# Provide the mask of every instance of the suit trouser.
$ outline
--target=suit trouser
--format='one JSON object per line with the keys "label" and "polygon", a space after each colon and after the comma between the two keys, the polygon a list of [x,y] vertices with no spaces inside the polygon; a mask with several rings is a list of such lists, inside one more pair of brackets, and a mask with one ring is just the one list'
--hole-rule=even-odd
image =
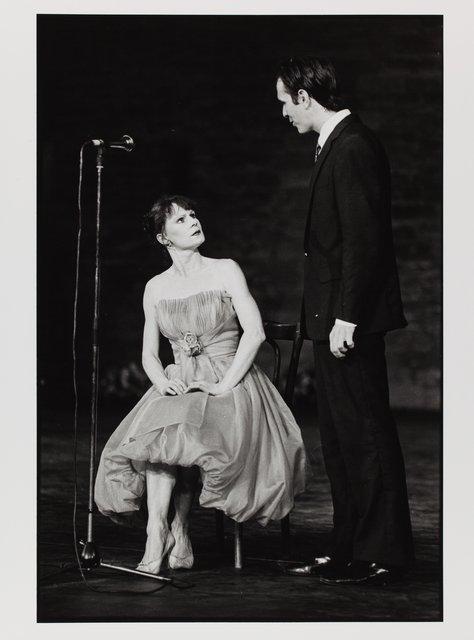
{"label": "suit trouser", "polygon": [[390,410],[384,339],[383,333],[355,337],[355,347],[339,360],[330,352],[328,343],[313,342],[315,359],[318,419],[323,455],[332,493],[334,526],[330,554],[342,560],[355,560],[377,562],[404,567],[412,563],[414,554],[403,457],[395,423]]}

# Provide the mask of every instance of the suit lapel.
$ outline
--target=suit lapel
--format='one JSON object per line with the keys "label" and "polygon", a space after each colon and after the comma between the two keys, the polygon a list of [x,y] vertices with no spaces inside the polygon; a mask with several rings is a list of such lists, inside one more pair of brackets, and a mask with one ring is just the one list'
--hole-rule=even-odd
{"label": "suit lapel", "polygon": [[314,189],[315,184],[325,160],[329,153],[334,142],[347,126],[354,122],[358,122],[359,120],[358,115],[350,114],[339,123],[333,130],[323,146],[318,158],[313,167],[309,189],[309,199],[304,238],[304,245],[305,251],[307,251],[311,225],[311,217]]}
{"label": "suit lapel", "polygon": [[333,143],[345,128],[350,124],[358,120],[357,116],[353,114],[350,114],[339,123],[334,129],[324,144],[317,160],[314,164],[310,182],[310,193],[312,193],[314,185],[326,158],[330,151]]}

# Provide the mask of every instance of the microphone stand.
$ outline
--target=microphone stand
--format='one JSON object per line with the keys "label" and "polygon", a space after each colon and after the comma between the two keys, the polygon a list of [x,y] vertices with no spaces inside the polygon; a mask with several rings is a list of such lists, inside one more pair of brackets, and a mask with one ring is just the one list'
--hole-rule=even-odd
{"label": "microphone stand", "polygon": [[[94,539],[94,484],[96,465],[97,437],[98,377],[99,355],[98,343],[100,288],[100,235],[102,171],[104,167],[103,157],[106,146],[102,140],[92,140],[93,144],[97,147],[97,158],[96,162],[97,176],[95,254],[94,301],[92,343],[92,382],[90,444],[88,513],[87,528],[87,541],[79,540],[79,545],[83,547],[80,556],[75,545],[76,558],[78,562],[74,564],[70,563],[63,567],[57,572],[44,578],[49,581],[59,575],[78,568],[87,586],[87,582],[83,572],[102,567],[107,569],[139,576],[170,584],[181,589],[188,588],[194,585],[176,579],[108,563],[102,561],[99,549]],[[134,148],[133,138],[125,134],[118,143],[109,143],[108,148],[112,148],[130,151]],[[156,592],[152,590],[143,592],[143,595]],[[132,593],[141,594],[140,590]]]}
{"label": "microphone stand", "polygon": [[169,583],[173,582],[172,578],[166,577],[106,563],[102,561],[99,549],[94,539],[94,484],[96,464],[98,421],[97,422],[99,349],[98,343],[100,287],[100,236],[102,173],[104,166],[104,144],[98,144],[97,151],[96,167],[97,171],[96,220],[95,249],[94,297],[92,340],[92,372],[91,383],[92,389],[90,423],[89,492],[88,503],[87,542],[79,541],[83,547],[80,557],[82,568],[89,570],[93,568],[100,567],[133,574]]}

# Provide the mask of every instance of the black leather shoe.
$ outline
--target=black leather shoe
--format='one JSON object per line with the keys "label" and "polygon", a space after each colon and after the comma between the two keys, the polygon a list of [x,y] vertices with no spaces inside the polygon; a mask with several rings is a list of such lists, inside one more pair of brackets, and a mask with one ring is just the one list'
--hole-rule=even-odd
{"label": "black leather shoe", "polygon": [[366,582],[375,585],[385,585],[390,584],[399,580],[402,578],[405,572],[401,567],[390,567],[374,562],[369,565],[369,571],[368,578]]}
{"label": "black leather shoe", "polygon": [[[285,569],[285,573],[289,575],[296,576],[303,576],[319,575],[323,569],[336,564],[335,560],[329,556],[316,556],[312,564],[302,565],[296,565]],[[338,564],[339,568],[341,568],[339,562]]]}
{"label": "black leather shoe", "polygon": [[388,567],[378,563],[356,562],[351,562],[342,571],[336,567],[328,567],[319,573],[319,579],[321,583],[338,585],[345,584],[361,584],[386,585],[395,581],[402,576],[402,572],[399,568]]}

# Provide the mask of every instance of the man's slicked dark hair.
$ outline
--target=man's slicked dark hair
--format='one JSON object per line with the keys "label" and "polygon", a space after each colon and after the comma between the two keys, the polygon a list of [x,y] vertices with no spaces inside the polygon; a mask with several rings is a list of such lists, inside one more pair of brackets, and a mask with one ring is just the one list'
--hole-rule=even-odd
{"label": "man's slicked dark hair", "polygon": [[280,64],[277,77],[281,79],[287,92],[291,95],[293,103],[297,105],[298,90],[303,89],[322,106],[332,111],[337,111],[345,107],[346,103],[340,92],[340,88],[334,67],[328,59],[309,56],[291,57]]}

